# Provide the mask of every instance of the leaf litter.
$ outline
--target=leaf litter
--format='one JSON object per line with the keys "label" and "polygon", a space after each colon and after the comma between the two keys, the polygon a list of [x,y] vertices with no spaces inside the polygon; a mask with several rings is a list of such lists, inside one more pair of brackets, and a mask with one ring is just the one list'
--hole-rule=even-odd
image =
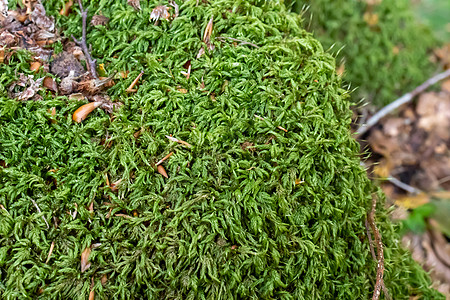
{"label": "leaf litter", "polygon": [[[403,237],[403,242],[412,252],[415,259],[423,265],[426,270],[431,272],[435,287],[444,294],[450,295],[450,225],[448,217],[450,211],[450,78],[441,83],[440,90],[422,93],[415,101],[400,110],[399,114],[383,118],[368,134],[366,144],[373,154],[366,163],[370,168],[371,174],[382,181],[382,187],[390,202],[396,206],[393,216],[405,222],[406,227],[413,230]],[[450,68],[450,44],[435,50],[435,54],[443,66]],[[428,205],[432,211],[421,214],[422,208]],[[414,232],[414,228],[421,230]]]}

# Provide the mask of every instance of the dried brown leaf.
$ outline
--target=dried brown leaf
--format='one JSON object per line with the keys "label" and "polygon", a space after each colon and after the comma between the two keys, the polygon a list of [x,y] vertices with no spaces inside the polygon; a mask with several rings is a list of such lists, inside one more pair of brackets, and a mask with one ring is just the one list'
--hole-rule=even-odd
{"label": "dried brown leaf", "polygon": [[82,253],[81,256],[81,272],[85,272],[91,265],[90,261],[89,263],[89,258],[91,251],[91,247],[86,247]]}
{"label": "dried brown leaf", "polygon": [[[16,98],[19,100],[24,101],[34,97],[39,90],[41,90],[41,86],[44,78],[40,78],[35,81],[33,75],[25,75],[21,72],[19,75],[19,80],[12,83],[9,89],[9,93],[11,98]],[[20,92],[15,92],[16,87],[24,87],[25,89]]]}
{"label": "dried brown leaf", "polygon": [[38,28],[43,29],[50,32],[54,32],[55,30],[55,26],[54,17],[48,17],[45,10],[44,6],[39,2],[38,1],[35,5],[30,17],[31,20]]}
{"label": "dried brown leaf", "polygon": [[210,44],[210,39],[213,29],[213,18],[211,18],[206,27],[204,32],[203,41],[205,43],[208,45]]}
{"label": "dried brown leaf", "polygon": [[162,6],[158,6],[153,9],[151,14],[150,17],[151,20],[156,22],[162,18],[166,20],[169,20],[170,16],[169,11],[169,7],[168,7],[164,5],[160,5]]}
{"label": "dried brown leaf", "polygon": [[418,193],[420,194],[410,196],[406,196],[400,197],[395,200],[395,204],[404,208],[411,209],[413,209],[423,205],[430,202],[430,197],[428,194],[424,193]]}
{"label": "dried brown leaf", "polygon": [[9,32],[10,31],[4,30],[0,35],[0,46],[3,46],[10,47],[15,44],[17,43],[16,36]]}
{"label": "dried brown leaf", "polygon": [[43,82],[43,86],[49,90],[56,93],[57,91],[58,93],[58,87],[56,82],[52,77],[48,76],[46,77],[45,77]]}

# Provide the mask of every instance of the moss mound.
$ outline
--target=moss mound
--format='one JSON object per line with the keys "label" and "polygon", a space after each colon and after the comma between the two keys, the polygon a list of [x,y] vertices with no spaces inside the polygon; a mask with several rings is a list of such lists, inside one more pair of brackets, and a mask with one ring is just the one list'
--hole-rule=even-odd
{"label": "moss mound", "polygon": [[[196,0],[180,3],[180,15],[171,21],[150,22],[149,17],[157,2],[141,3],[142,10],[137,12],[124,1],[91,1],[88,8],[91,14],[100,12],[110,18],[109,25],[88,31],[94,57],[109,71],[131,70],[129,78],[119,80],[109,91],[111,97],[125,104],[112,116],[98,109],[82,124],[73,123],[72,114],[82,103],[42,91],[43,101],[21,102],[7,98],[6,88],[18,73],[29,73],[29,58],[21,52],[14,53],[9,65],[1,64],[0,117],[0,208],[0,292],[4,299],[27,298],[86,298],[92,290],[98,299],[365,299],[371,297],[376,271],[365,234],[364,221],[373,188],[359,164],[358,146],[349,133],[350,115],[348,96],[341,88],[333,59],[311,35],[302,29],[300,17],[287,11],[284,5],[275,1],[227,1],[196,4]],[[429,287],[429,278],[398,245],[398,237],[380,204],[378,218],[386,249],[386,285],[394,299],[408,299],[411,294],[426,299],[439,299],[439,294]],[[197,58],[205,28],[211,17],[215,21],[211,38],[215,47]],[[80,17],[74,13],[67,18],[58,17],[59,26],[79,37]],[[140,70],[144,70],[143,81],[134,95],[124,91]],[[169,177],[165,178],[156,171],[155,163],[170,152],[175,153],[163,163]],[[60,1],[45,1],[48,12],[57,15]],[[110,183],[122,179],[116,192],[107,186],[107,176]],[[191,147],[168,140],[169,135],[190,143]],[[182,74],[189,60],[191,65],[190,79]],[[248,41],[258,46],[236,43],[226,37]],[[88,258],[81,271],[81,255]],[[56,116],[49,112],[50,107],[56,107]],[[42,212],[37,212],[34,200]]]}
{"label": "moss mound", "polygon": [[431,63],[429,57],[432,48],[438,44],[428,28],[418,23],[412,10],[410,0],[386,1],[381,0],[371,1],[320,0],[308,1],[298,0],[293,2],[293,10],[300,12],[305,4],[309,6],[305,18],[311,21],[311,30],[323,45],[325,49],[333,46],[333,52],[339,52],[337,59],[340,65],[345,64],[345,81],[358,88],[352,96],[356,102],[363,98],[378,106],[383,106],[393,101],[404,93],[408,92],[431,76],[437,67]]}

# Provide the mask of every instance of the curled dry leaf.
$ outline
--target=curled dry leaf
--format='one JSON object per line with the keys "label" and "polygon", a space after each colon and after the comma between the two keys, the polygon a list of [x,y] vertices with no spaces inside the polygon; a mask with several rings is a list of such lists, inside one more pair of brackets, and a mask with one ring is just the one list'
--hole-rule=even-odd
{"label": "curled dry leaf", "polygon": [[55,30],[55,26],[54,17],[48,17],[45,10],[44,6],[39,2],[38,1],[35,5],[30,17],[32,22],[40,29],[43,29],[49,32],[54,32]]}
{"label": "curled dry leaf", "polygon": [[158,6],[153,9],[151,14],[150,17],[151,20],[156,22],[157,21],[162,18],[166,20],[169,20],[170,16],[169,11],[169,7],[168,7],[164,5],[160,5],[162,6]]}
{"label": "curled dry leaf", "polygon": [[22,0],[22,4],[26,7],[26,14],[30,14],[32,12],[33,8],[34,1],[35,3],[36,1],[34,0]]}
{"label": "curled dry leaf", "polygon": [[0,0],[0,22],[2,19],[2,17],[5,18],[8,16],[8,0]]}
{"label": "curled dry leaf", "polygon": [[91,23],[89,23],[93,26],[104,26],[109,22],[109,18],[102,15],[94,15],[91,20]]}
{"label": "curled dry leaf", "polygon": [[134,9],[139,11],[141,10],[140,1],[141,0],[127,0],[128,5],[132,6]]}
{"label": "curled dry leaf", "polygon": [[87,117],[93,110],[103,104],[101,103],[103,102],[93,102],[83,105],[76,110],[73,115],[73,118],[72,118],[75,122],[80,123],[87,118]]}
{"label": "curled dry leaf", "polygon": [[91,251],[91,247],[86,247],[82,253],[81,256],[81,272],[85,272],[91,265],[90,261],[89,263],[89,258]]}
{"label": "curled dry leaf", "polygon": [[0,46],[5,46],[9,47],[12,45],[16,44],[16,39],[15,35],[11,34],[10,32],[5,30],[0,35]]}
{"label": "curled dry leaf", "polygon": [[158,173],[159,173],[166,178],[168,178],[168,175],[165,169],[162,165],[158,165],[157,168]]}
{"label": "curled dry leaf", "polygon": [[49,90],[56,93],[57,91],[58,93],[58,89],[56,81],[52,78],[52,77],[49,76],[45,77],[43,82],[43,86]]}
{"label": "curled dry leaf", "polygon": [[[40,89],[41,91],[41,86],[44,79],[45,78],[40,78],[35,81],[33,75],[27,75],[27,76],[22,73],[20,73],[20,75],[19,80],[15,82],[11,85],[9,89],[9,93],[11,98],[16,98],[19,100],[24,101],[29,99],[35,97],[35,95]],[[23,87],[26,89],[20,92],[15,92],[16,87]]]}

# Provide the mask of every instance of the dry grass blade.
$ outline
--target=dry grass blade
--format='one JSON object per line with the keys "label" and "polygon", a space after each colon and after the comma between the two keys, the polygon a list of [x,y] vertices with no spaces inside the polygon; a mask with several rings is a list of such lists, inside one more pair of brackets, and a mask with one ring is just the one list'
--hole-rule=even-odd
{"label": "dry grass blade", "polygon": [[172,141],[175,142],[179,143],[186,146],[190,148],[192,147],[192,145],[182,140],[180,140],[171,136],[167,136],[166,134],[166,138],[167,138]]}
{"label": "dry grass blade", "polygon": [[210,38],[212,33],[213,27],[213,18],[211,18],[206,27],[203,38],[203,42],[209,45],[210,43]]}
{"label": "dry grass blade", "polygon": [[46,265],[49,261],[51,257],[55,244],[54,240],[51,244],[49,251],[48,256],[45,262]]}
{"label": "dry grass blade", "polygon": [[137,83],[138,83],[139,79],[143,76],[144,72],[145,71],[141,71],[138,75],[133,81],[130,85],[126,90],[126,92],[135,92],[136,90],[134,88]]}
{"label": "dry grass blade", "polygon": [[156,163],[156,166],[159,166],[161,164],[171,156],[175,153],[173,152],[171,152],[159,161]]}

